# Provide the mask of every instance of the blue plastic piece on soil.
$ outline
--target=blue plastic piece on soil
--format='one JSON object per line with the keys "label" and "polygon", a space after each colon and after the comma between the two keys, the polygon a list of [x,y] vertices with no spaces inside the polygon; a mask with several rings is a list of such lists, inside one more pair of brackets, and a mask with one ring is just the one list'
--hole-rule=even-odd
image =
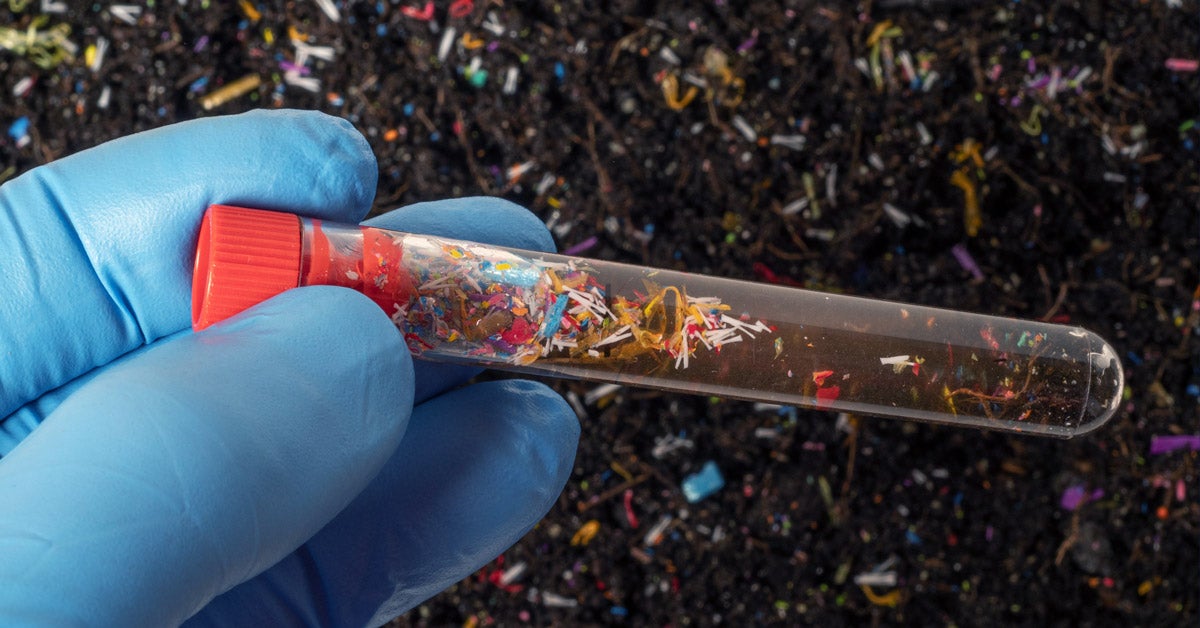
{"label": "blue plastic piece on soil", "polygon": [[8,131],[8,135],[15,140],[18,140],[27,135],[30,123],[28,117],[22,116],[12,123]]}
{"label": "blue plastic piece on soil", "polygon": [[696,503],[713,494],[724,486],[724,479],[715,461],[707,461],[699,472],[686,477],[681,485],[685,497],[689,503]]}

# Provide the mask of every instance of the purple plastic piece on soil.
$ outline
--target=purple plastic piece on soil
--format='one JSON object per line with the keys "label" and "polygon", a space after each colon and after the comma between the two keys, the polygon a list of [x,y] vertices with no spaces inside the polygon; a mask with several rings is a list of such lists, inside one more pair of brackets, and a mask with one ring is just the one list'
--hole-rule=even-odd
{"label": "purple plastic piece on soil", "polygon": [[963,244],[960,243],[953,246],[951,250],[955,258],[965,270],[969,271],[976,280],[981,280],[985,277],[982,272],[971,255]]}
{"label": "purple plastic piece on soil", "polygon": [[1150,447],[1150,455],[1158,455],[1181,449],[1200,450],[1200,435],[1171,435],[1159,436],[1157,435],[1152,437]]}
{"label": "purple plastic piece on soil", "polygon": [[598,239],[596,236],[592,236],[571,247],[562,252],[565,255],[576,255],[594,247],[598,243]]}
{"label": "purple plastic piece on soil", "polygon": [[1060,503],[1061,507],[1072,512],[1085,503],[1099,499],[1104,496],[1104,491],[1098,488],[1093,490],[1089,495],[1084,485],[1079,484],[1068,487],[1061,496]]}

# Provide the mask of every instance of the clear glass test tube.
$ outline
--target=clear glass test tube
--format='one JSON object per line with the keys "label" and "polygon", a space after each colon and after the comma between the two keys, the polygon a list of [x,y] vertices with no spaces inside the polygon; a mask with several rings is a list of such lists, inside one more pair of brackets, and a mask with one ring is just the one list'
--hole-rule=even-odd
{"label": "clear glass test tube", "polygon": [[197,260],[193,302],[193,323],[197,330],[291,287],[320,284],[345,286],[363,292],[390,315],[416,357],[557,377],[565,377],[845,412],[1068,438],[1095,430],[1114,414],[1123,390],[1123,372],[1114,350],[1096,334],[1081,328],[853,297],[350,225],[331,224],[287,214],[214,206],[205,218]]}

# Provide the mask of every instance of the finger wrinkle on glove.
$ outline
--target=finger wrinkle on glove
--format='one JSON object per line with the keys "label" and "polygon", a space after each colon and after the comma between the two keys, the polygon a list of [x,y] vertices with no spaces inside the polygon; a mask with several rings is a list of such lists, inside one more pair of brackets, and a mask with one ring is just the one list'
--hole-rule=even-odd
{"label": "finger wrinkle on glove", "polygon": [[[0,234],[8,261],[22,260],[19,269],[5,274],[6,297],[0,300],[0,346],[6,347],[4,363],[0,368],[0,415],[7,415],[23,404],[108,361],[114,345],[126,351],[144,339],[124,309],[128,302],[108,288],[63,206],[58,202],[54,184],[47,180],[48,171],[34,171],[22,178],[22,185],[42,189],[46,195],[46,211],[38,215],[22,214],[5,201],[3,209],[9,223]],[[78,302],[90,302],[86,316],[115,322],[83,334],[73,318],[81,314]],[[48,243],[46,234],[33,233],[46,219],[61,226]],[[8,251],[14,239],[19,247],[10,257]],[[45,306],[29,312],[31,301]],[[45,254],[47,248],[55,249],[52,257]]]}
{"label": "finger wrinkle on glove", "polygon": [[[112,267],[103,259],[98,259],[95,243],[89,246],[84,235],[77,227],[71,211],[63,202],[65,196],[56,182],[55,169],[46,169],[31,178],[34,185],[42,188],[48,214],[62,225],[61,233],[70,242],[65,246],[76,249],[86,261],[83,269],[88,281],[94,279],[107,297],[107,305],[111,305],[110,318],[118,322],[116,335],[130,339],[137,345],[146,344],[153,340],[148,329],[141,324],[128,295],[123,290],[119,281],[111,275]],[[82,277],[71,277],[70,285],[78,287]],[[63,278],[54,278],[49,281],[62,281]]]}

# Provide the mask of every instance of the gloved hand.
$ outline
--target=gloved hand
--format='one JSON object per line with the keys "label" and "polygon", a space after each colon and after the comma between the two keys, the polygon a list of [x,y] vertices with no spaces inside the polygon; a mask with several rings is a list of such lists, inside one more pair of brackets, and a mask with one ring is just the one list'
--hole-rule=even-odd
{"label": "gloved hand", "polygon": [[[191,261],[202,211],[213,202],[282,210],[351,223],[366,213],[375,189],[376,165],[366,141],[346,122],[312,112],[257,112],[180,124],[118,140],[36,169],[0,187],[0,418],[0,541],[0,625],[170,625],[186,621],[199,625],[358,625],[383,623],[481,567],[522,536],[552,506],[572,467],[579,426],[569,407],[546,387],[519,380],[455,388],[475,373],[467,368],[414,363],[388,317],[364,296],[341,288],[316,287],[293,290],[197,335],[189,331]],[[373,225],[546,250],[553,245],[541,222],[524,210],[499,200],[467,199],[417,205],[378,218]]]}

